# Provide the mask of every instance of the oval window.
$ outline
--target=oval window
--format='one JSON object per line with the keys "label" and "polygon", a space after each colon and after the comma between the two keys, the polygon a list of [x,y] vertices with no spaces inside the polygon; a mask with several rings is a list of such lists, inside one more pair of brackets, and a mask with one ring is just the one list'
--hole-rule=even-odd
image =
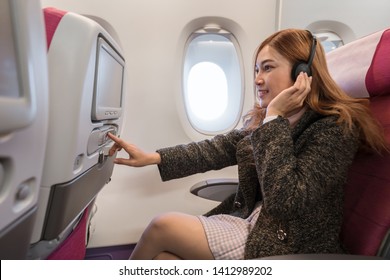
{"label": "oval window", "polygon": [[343,41],[336,33],[329,31],[319,32],[314,33],[322,45],[326,53],[327,53],[343,45],[344,45]]}
{"label": "oval window", "polygon": [[204,134],[212,135],[228,131],[236,126],[240,117],[242,106],[243,96],[242,77],[239,56],[235,45],[233,36],[227,32],[223,32],[223,34],[209,33],[203,31],[203,33],[193,33],[187,45],[184,61],[183,74],[183,91],[185,107],[188,119],[194,129]]}

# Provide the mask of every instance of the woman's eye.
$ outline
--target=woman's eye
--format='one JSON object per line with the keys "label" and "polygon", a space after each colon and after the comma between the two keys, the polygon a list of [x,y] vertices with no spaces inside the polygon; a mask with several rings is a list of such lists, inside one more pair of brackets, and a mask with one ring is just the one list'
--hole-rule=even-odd
{"label": "woman's eye", "polygon": [[269,71],[273,68],[269,65],[264,65],[263,67],[264,71],[268,72]]}

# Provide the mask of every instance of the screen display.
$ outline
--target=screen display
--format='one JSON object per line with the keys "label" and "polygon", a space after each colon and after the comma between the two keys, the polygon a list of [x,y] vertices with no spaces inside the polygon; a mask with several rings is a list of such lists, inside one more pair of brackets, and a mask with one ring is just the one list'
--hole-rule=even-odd
{"label": "screen display", "polygon": [[43,35],[43,30],[35,17],[24,17],[19,15],[25,10],[17,8],[23,4],[12,1],[0,1],[0,134],[7,133],[23,128],[31,124],[35,120],[36,113],[37,87],[41,90],[47,90],[38,82],[45,80],[44,74],[46,70],[41,73],[34,72],[41,67],[46,67],[46,50],[41,40]]}
{"label": "screen display", "polygon": [[94,104],[93,103],[92,119],[96,121],[107,119],[112,119],[119,118],[121,113],[121,104],[123,88],[124,64],[124,60],[119,55],[103,38],[99,38],[97,60],[95,77]]}
{"label": "screen display", "polygon": [[20,98],[17,61],[15,50],[14,39],[13,32],[11,24],[11,20],[9,12],[5,12],[1,14],[0,21],[0,83],[0,97],[15,98]]}

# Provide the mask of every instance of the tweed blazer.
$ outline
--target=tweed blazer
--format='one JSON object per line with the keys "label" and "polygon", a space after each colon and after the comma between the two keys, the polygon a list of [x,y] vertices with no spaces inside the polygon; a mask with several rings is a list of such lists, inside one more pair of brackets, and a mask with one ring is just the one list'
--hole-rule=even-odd
{"label": "tweed blazer", "polygon": [[245,258],[249,259],[286,254],[311,253],[344,253],[339,237],[342,222],[343,202],[343,189],[346,179],[348,168],[352,162],[359,146],[358,133],[346,133],[343,127],[336,123],[336,116],[322,116],[308,109],[295,127],[291,128],[287,119],[279,117],[258,127],[255,131],[234,130],[224,135],[218,135],[212,139],[161,149],[157,151],[161,156],[161,162],[158,167],[163,181],[187,176],[197,173],[220,169],[229,166],[238,165],[238,174],[239,184],[237,193],[232,195],[205,215],[229,214],[245,218],[249,216],[258,200],[262,202],[262,209],[253,229],[247,239],[245,249]]}

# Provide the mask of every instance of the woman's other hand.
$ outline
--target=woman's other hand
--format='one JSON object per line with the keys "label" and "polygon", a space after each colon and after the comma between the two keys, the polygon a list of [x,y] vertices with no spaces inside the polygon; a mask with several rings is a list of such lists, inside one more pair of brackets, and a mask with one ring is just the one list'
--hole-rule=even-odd
{"label": "woman's other hand", "polygon": [[305,73],[301,72],[298,77],[294,85],[284,90],[277,95],[270,103],[267,108],[266,116],[275,116],[279,115],[283,117],[287,118],[293,115],[298,112],[303,108],[305,100],[311,89],[311,84],[312,78]]}

